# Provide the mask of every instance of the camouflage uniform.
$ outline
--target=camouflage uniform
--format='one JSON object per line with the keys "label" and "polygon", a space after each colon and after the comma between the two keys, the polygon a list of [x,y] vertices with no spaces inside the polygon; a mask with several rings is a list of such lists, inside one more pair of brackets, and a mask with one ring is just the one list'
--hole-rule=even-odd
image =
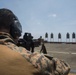
{"label": "camouflage uniform", "polygon": [[1,41],[0,39],[0,44],[4,44],[5,45],[12,50],[18,52],[19,53],[26,59],[36,68],[44,75],[67,75],[68,74],[70,70],[70,66],[66,63],[56,58],[54,58],[48,55],[45,55],[37,53],[32,53],[26,50],[25,48],[16,46],[10,35],[6,33],[0,33],[0,37],[2,37]]}

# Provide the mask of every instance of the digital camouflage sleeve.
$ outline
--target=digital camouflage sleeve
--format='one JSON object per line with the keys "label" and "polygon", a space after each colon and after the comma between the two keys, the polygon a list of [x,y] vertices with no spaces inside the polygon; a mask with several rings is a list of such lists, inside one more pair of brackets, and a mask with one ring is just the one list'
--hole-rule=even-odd
{"label": "digital camouflage sleeve", "polygon": [[38,53],[32,53],[24,48],[22,47],[17,47],[16,45],[12,44],[12,45],[8,43],[7,46],[11,48],[13,49],[11,50],[13,50],[20,53],[21,55],[31,63],[32,63],[33,66],[39,70],[42,74],[43,75],[68,75],[68,74],[70,70],[70,66],[65,62],[56,58],[51,57],[51,56]]}

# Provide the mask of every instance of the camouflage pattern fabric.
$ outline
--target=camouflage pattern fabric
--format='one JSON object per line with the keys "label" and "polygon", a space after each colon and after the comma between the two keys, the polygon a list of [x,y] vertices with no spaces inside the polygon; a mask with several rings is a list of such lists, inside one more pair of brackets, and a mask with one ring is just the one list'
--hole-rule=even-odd
{"label": "camouflage pattern fabric", "polygon": [[26,59],[36,68],[44,75],[68,75],[68,74],[70,70],[70,66],[66,63],[63,61],[56,58],[54,58],[50,56],[42,54],[36,53],[32,53],[28,51],[24,48],[22,47],[18,47],[13,43],[9,41],[7,43],[6,40],[4,44],[12,50],[13,50],[19,53]]}
{"label": "camouflage pattern fabric", "polygon": [[51,75],[53,72],[53,62],[48,59],[42,54],[36,53],[32,53],[27,50],[24,49],[26,48],[21,47],[17,47],[16,45],[9,43],[5,45],[9,46],[8,47],[17,52],[18,52],[31,63],[32,63],[32,65],[36,68],[44,75]]}

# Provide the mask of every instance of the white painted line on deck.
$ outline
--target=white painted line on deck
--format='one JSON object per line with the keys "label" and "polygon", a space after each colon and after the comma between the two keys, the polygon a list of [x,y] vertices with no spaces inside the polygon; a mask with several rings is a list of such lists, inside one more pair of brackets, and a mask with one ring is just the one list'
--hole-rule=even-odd
{"label": "white painted line on deck", "polygon": [[76,53],[70,53],[72,54],[76,54]]}
{"label": "white painted line on deck", "polygon": [[47,52],[55,53],[66,54],[76,54],[76,53],[67,52],[63,52],[53,51],[49,51]]}

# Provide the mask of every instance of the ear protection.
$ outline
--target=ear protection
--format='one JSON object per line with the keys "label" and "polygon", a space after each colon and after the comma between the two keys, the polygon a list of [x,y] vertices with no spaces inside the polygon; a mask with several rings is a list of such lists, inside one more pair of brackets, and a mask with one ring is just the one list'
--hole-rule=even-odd
{"label": "ear protection", "polygon": [[[8,26],[6,27],[10,26],[10,34],[13,38],[17,38],[15,37],[19,36],[17,37],[21,36],[22,31],[22,27],[18,19],[11,10],[5,8],[1,8],[3,9],[0,9],[0,21],[4,26]],[[1,25],[1,24],[0,23],[0,25]],[[5,24],[6,25],[4,25],[4,24]]]}
{"label": "ear protection", "polygon": [[16,36],[20,37],[22,32],[22,27],[17,17],[15,15],[15,18],[13,18],[13,21],[11,25],[10,26],[10,33],[13,38],[16,38]]}

